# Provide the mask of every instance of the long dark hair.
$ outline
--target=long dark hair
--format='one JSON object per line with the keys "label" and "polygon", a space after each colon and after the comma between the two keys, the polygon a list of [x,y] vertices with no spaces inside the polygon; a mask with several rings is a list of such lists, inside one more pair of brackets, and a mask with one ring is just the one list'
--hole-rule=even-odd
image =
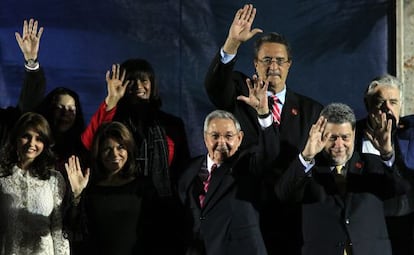
{"label": "long dark hair", "polygon": [[149,100],[151,104],[159,108],[161,105],[161,100],[159,94],[159,90],[154,70],[151,64],[147,60],[138,58],[130,59],[123,62],[120,67],[122,71],[126,71],[126,75],[125,79],[130,81],[130,84],[127,86],[132,86],[136,81],[143,78],[147,75],[151,83],[151,88]]}
{"label": "long dark hair", "polygon": [[2,150],[0,157],[0,172],[1,176],[6,176],[12,174],[11,169],[12,171],[13,166],[20,162],[17,150],[17,145],[18,141],[29,129],[39,133],[40,138],[44,145],[43,150],[39,156],[34,159],[29,168],[31,174],[43,180],[49,179],[50,175],[50,170],[54,168],[55,160],[54,154],[51,148],[53,144],[53,139],[49,125],[46,119],[40,114],[32,112],[27,112],[19,118],[10,134],[7,144]]}
{"label": "long dark hair", "polygon": [[[76,152],[76,150],[80,148],[80,137],[82,133],[85,128],[85,123],[82,108],[78,94],[74,91],[65,87],[57,87],[48,93],[46,97],[42,101],[38,107],[36,111],[44,116],[50,124],[52,132],[56,140],[56,142],[54,150],[58,155],[64,152],[67,154],[72,154]],[[75,120],[73,126],[68,129],[64,134],[59,134],[57,129],[54,125],[54,116],[55,104],[61,95],[68,95],[74,99],[76,108]],[[65,157],[68,155],[59,155]]]}
{"label": "long dark hair", "polygon": [[150,96],[148,100],[137,98],[137,96],[128,93],[128,87],[124,96],[120,100],[117,105],[117,109],[113,119],[115,121],[119,121],[125,124],[132,132],[138,147],[147,135],[148,127],[157,124],[159,110],[161,106],[161,100],[158,92],[158,88],[156,81],[154,69],[148,61],[144,59],[134,58],[136,59],[129,59],[121,64],[121,70],[126,71],[126,80],[130,81],[129,86],[134,86],[136,81],[145,77],[147,75],[151,83],[151,87]]}
{"label": "long dark hair", "polygon": [[101,156],[103,152],[103,145],[107,139],[111,138],[115,140],[124,146],[128,153],[128,158],[123,168],[120,172],[120,176],[126,179],[132,177],[137,176],[138,171],[136,163],[136,159],[137,151],[134,139],[131,133],[125,125],[116,121],[105,123],[100,125],[94,137],[91,150],[92,178],[92,182],[96,183],[103,180],[107,178],[110,174],[104,167]]}

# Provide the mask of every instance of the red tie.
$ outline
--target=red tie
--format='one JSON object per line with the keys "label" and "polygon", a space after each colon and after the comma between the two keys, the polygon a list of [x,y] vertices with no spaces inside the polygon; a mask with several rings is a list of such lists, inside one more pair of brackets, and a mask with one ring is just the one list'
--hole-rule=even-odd
{"label": "red tie", "polygon": [[279,100],[276,95],[271,95],[271,97],[273,100],[272,107],[271,112],[272,110],[272,115],[273,119],[276,124],[280,124],[281,115],[280,117],[280,115],[281,111],[278,104],[277,103]]}
{"label": "red tie", "polygon": [[211,170],[208,175],[203,181],[202,179],[203,185],[203,192],[199,195],[200,207],[203,208],[204,206],[204,201],[206,194],[208,190],[211,177],[212,172],[217,168],[217,165],[215,164],[213,164],[211,168]]}

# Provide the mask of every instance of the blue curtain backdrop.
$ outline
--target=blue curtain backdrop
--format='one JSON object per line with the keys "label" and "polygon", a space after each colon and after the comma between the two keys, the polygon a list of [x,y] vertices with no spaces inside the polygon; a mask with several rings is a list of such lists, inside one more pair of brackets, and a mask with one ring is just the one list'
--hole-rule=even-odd
{"label": "blue curtain backdrop", "polygon": [[[208,99],[203,86],[204,77],[210,61],[225,39],[234,14],[245,2],[234,0],[154,0],[150,1],[136,0],[103,0],[99,1],[77,0],[66,1],[52,0],[34,1],[30,0],[0,0],[0,107],[16,104],[23,77],[23,57],[15,40],[14,31],[21,32],[24,19],[35,17],[45,29],[41,42],[39,60],[46,73],[49,91],[58,86],[66,86],[79,92],[87,122],[106,95],[105,73],[113,63],[119,63],[131,57],[147,58],[155,68],[163,102],[163,109],[184,119],[193,156],[205,152],[202,135],[202,123],[206,114],[214,108]],[[392,1],[382,0],[279,0],[267,1],[263,0],[252,2],[258,10],[254,26],[261,28],[266,32],[274,31],[284,34],[291,43],[294,58],[286,86],[326,104],[334,101],[347,103],[353,107],[358,117],[363,117],[365,111],[362,99],[364,89],[371,79],[388,71],[390,30],[389,17],[393,7]],[[236,68],[248,74],[253,74],[252,53],[252,41],[244,44],[238,53],[239,59]]]}

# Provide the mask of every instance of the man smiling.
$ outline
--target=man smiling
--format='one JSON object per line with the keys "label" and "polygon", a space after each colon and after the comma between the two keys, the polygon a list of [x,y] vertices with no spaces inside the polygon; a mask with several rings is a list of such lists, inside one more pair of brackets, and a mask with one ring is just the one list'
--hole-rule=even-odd
{"label": "man smiling", "polygon": [[281,205],[274,195],[273,188],[275,182],[286,169],[305,144],[310,127],[317,119],[322,108],[321,104],[310,98],[294,92],[286,86],[286,81],[293,62],[290,47],[286,39],[278,33],[270,33],[262,35],[255,41],[253,65],[256,71],[252,78],[242,73],[233,70],[236,63],[236,57],[239,47],[263,30],[256,28],[251,28],[256,15],[256,9],[251,4],[247,4],[236,12],[224,44],[213,59],[206,75],[205,87],[210,100],[216,107],[233,113],[239,121],[244,132],[244,137],[241,148],[257,143],[260,129],[259,121],[254,110],[239,99],[248,94],[249,83],[264,84],[268,85],[269,107],[273,111],[263,120],[272,123],[279,128],[281,140],[280,145],[282,149],[278,157],[274,157],[274,171],[266,173],[262,192],[263,198],[263,204],[261,212],[262,230],[269,254],[300,254],[301,238],[299,208],[288,207]]}

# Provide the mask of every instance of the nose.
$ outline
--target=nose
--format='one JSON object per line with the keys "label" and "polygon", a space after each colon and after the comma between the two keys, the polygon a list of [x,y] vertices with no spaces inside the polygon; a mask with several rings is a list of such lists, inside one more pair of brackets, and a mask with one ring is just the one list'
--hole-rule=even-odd
{"label": "nose", "polygon": [[272,59],[271,64],[270,62],[269,68],[274,69],[278,68],[280,65],[279,65],[277,60]]}
{"label": "nose", "polygon": [[224,135],[220,135],[217,141],[218,141],[219,144],[225,144],[226,142],[225,136]]}
{"label": "nose", "polygon": [[110,155],[113,156],[117,155],[117,147],[116,149],[115,147],[110,150]]}
{"label": "nose", "polygon": [[137,83],[137,88],[139,89],[140,88],[144,88],[144,83],[142,81],[138,80]]}
{"label": "nose", "polygon": [[35,137],[31,137],[29,141],[29,143],[31,146],[35,145],[36,139]]}
{"label": "nose", "polygon": [[390,111],[391,107],[390,102],[387,100],[383,102],[380,108],[382,112],[388,113]]}
{"label": "nose", "polygon": [[335,141],[335,147],[342,147],[343,143],[343,141],[341,137],[338,137]]}

